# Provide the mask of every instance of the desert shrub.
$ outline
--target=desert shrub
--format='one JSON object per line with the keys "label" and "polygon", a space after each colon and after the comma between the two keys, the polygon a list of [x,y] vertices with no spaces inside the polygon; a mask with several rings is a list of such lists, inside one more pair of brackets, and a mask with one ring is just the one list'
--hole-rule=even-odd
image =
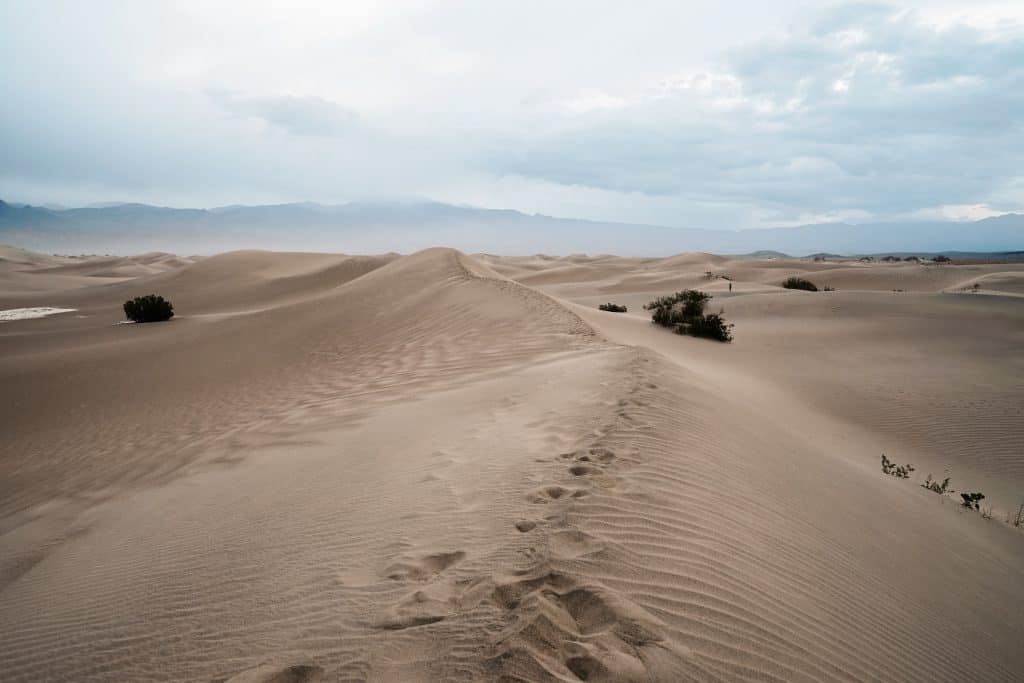
{"label": "desert shrub", "polygon": [[621,312],[627,312],[627,307],[623,305],[618,305],[610,302],[605,304],[601,304],[598,306],[599,310],[618,313]]}
{"label": "desert shrub", "polygon": [[172,304],[161,296],[150,294],[126,301],[123,306],[124,311],[127,318],[137,323],[163,321],[170,319],[174,314]]}
{"label": "desert shrub", "polygon": [[962,505],[968,508],[979,509],[980,501],[984,499],[985,495],[976,491],[975,493],[961,493],[962,500]]}
{"label": "desert shrub", "polygon": [[893,477],[907,479],[915,469],[911,464],[899,465],[891,461],[883,454],[881,456],[881,466],[883,473]]}
{"label": "desert shrub", "polygon": [[686,325],[681,325],[677,328],[678,332],[697,337],[714,339],[721,342],[730,342],[732,338],[731,329],[734,324],[727,324],[721,311],[717,313],[713,313],[695,317]]}
{"label": "desert shrub", "polygon": [[920,486],[939,494],[951,493],[955,492],[949,487],[950,478],[946,477],[941,483],[933,480],[931,473],[926,477],[926,481]]}
{"label": "desert shrub", "polygon": [[808,280],[794,276],[787,279],[782,283],[782,287],[789,289],[794,289],[810,291],[818,291],[818,287]]}
{"label": "desert shrub", "polygon": [[947,263],[951,261],[951,259],[944,255],[940,254],[933,257],[933,261],[937,263]]}
{"label": "desert shrub", "polygon": [[704,314],[706,304],[713,296],[698,290],[683,290],[672,295],[660,297],[644,306],[645,310],[652,311],[652,323],[671,328],[680,334],[713,339],[723,342],[730,342],[732,338],[731,329],[733,325],[726,322],[723,313]]}
{"label": "desert shrub", "polygon": [[1016,527],[1020,527],[1024,522],[1024,502],[1019,507],[1014,517],[1011,520],[1008,516],[1008,521]]}
{"label": "desert shrub", "polygon": [[828,286],[826,285],[823,289],[823,291],[827,292],[831,292],[836,291],[834,287]]}
{"label": "desert shrub", "polygon": [[682,305],[681,314],[684,323],[703,315],[706,304],[713,296],[698,290],[683,290],[680,294],[680,301]]}

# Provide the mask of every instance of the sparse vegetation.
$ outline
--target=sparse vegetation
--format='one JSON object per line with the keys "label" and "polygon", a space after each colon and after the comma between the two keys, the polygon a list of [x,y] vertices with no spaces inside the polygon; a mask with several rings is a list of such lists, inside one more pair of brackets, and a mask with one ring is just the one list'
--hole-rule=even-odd
{"label": "sparse vegetation", "polygon": [[794,289],[810,291],[814,292],[818,291],[817,286],[811,281],[801,278],[793,276],[788,278],[782,283],[782,287],[789,289]]}
{"label": "sparse vegetation", "polygon": [[829,286],[825,285],[827,286],[824,286],[823,291],[827,292],[831,292],[836,291],[834,287]]}
{"label": "sparse vegetation", "polygon": [[166,321],[173,317],[174,313],[172,304],[161,296],[150,294],[126,301],[123,306],[126,317],[136,323]]}
{"label": "sparse vegetation", "polygon": [[599,310],[611,312],[622,313],[627,312],[627,307],[623,305],[618,305],[610,302],[605,304],[601,304],[598,306]]}
{"label": "sparse vegetation", "polygon": [[733,339],[730,330],[734,326],[731,324],[727,324],[721,312],[717,313],[712,313],[695,317],[690,323],[685,333],[689,334],[692,336],[713,339],[722,342],[729,342]]}
{"label": "sparse vegetation", "polygon": [[925,482],[920,486],[939,494],[953,493],[955,491],[949,488],[950,478],[946,477],[941,483],[941,484],[933,480],[931,474],[929,474]]}
{"label": "sparse vegetation", "polygon": [[973,493],[961,493],[962,500],[962,505],[965,507],[977,510],[980,508],[980,501],[984,499],[985,495],[979,492]]}
{"label": "sparse vegetation", "polygon": [[677,333],[712,339],[723,342],[730,342],[732,338],[731,329],[733,325],[726,322],[722,312],[709,314],[704,312],[707,303],[713,296],[698,290],[683,290],[672,295],[660,297],[644,306],[645,310],[652,311],[652,322],[665,327],[673,328]]}
{"label": "sparse vegetation", "polygon": [[937,254],[932,260],[936,263],[946,263],[951,262],[951,258],[941,254]]}
{"label": "sparse vegetation", "polygon": [[[977,492],[960,492],[962,507],[979,511],[983,519],[992,519],[994,514],[994,508],[990,505],[982,507],[981,503],[986,497],[983,493]],[[911,465],[898,465],[888,459],[883,453],[880,460],[883,473],[897,478],[908,479],[915,468]],[[950,478],[946,477],[941,483],[933,479],[933,475],[929,473],[925,481],[919,484],[921,487],[940,495],[952,494],[956,491],[950,487]],[[1006,515],[1006,523],[1019,528],[1024,522],[1024,503],[1022,501],[1015,514],[1009,511]]]}
{"label": "sparse vegetation", "polygon": [[902,465],[898,465],[887,458],[885,454],[881,454],[881,466],[883,473],[893,477],[907,479],[915,469],[911,464]]}

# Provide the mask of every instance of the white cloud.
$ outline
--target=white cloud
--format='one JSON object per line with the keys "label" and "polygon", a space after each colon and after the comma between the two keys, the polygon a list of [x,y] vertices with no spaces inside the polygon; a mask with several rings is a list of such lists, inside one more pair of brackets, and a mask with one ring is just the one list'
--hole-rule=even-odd
{"label": "white cloud", "polygon": [[916,212],[913,216],[923,219],[931,219],[959,221],[976,221],[1001,215],[1007,212],[995,210],[985,204],[960,204],[958,205],[944,205],[922,209]]}
{"label": "white cloud", "polygon": [[562,107],[569,116],[579,116],[600,111],[620,109],[629,106],[629,101],[624,97],[616,96],[597,90],[582,92],[563,102]]}
{"label": "white cloud", "polygon": [[970,206],[1009,211],[1024,207],[1024,183],[1018,178],[1024,143],[1019,112],[1024,110],[1024,5],[937,0],[924,9],[840,3],[823,12],[814,0],[761,3],[739,0],[702,4],[651,1],[638,4],[577,0],[537,7],[506,0],[486,4],[420,0],[380,3],[286,2],[61,3],[42,0],[32,3],[0,3],[0,84],[10,94],[0,112],[0,196],[10,200],[84,202],[115,199],[198,205],[307,199],[328,202],[383,196],[418,196],[566,215],[712,227],[855,218],[867,220],[922,213],[956,219]]}

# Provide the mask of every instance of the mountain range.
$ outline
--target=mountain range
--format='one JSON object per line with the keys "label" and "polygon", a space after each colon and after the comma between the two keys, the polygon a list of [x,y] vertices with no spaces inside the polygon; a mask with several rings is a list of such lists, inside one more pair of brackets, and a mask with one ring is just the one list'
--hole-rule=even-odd
{"label": "mountain range", "polygon": [[201,254],[244,248],[302,251],[316,250],[354,253],[409,252],[441,244],[469,252],[520,254],[613,253],[623,255],[663,255],[687,251],[739,254],[768,250],[798,255],[826,252],[848,255],[876,253],[1003,252],[1024,249],[1024,215],[1012,214],[970,222],[912,222],[859,224],[828,223],[765,229],[715,230],[593,221],[435,203],[352,203],[336,205],[305,203],[253,206],[236,205],[209,209],[168,208],[134,203],[111,203],[80,208],[43,207],[0,201],[0,241],[29,249],[57,253],[98,253],[127,254],[153,250]]}

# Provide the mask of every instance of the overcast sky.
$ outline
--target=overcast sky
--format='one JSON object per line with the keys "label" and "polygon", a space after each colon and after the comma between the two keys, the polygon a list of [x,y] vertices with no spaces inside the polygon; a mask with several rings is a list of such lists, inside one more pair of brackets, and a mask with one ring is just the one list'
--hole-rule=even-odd
{"label": "overcast sky", "polygon": [[57,2],[0,0],[0,199],[78,205],[110,200],[205,207],[237,203],[422,199],[584,218],[712,228],[756,227],[840,220],[852,222],[915,218],[966,220],[1024,208],[1024,3],[926,2],[918,6],[811,2],[797,0],[702,3],[664,2],[427,2]]}

